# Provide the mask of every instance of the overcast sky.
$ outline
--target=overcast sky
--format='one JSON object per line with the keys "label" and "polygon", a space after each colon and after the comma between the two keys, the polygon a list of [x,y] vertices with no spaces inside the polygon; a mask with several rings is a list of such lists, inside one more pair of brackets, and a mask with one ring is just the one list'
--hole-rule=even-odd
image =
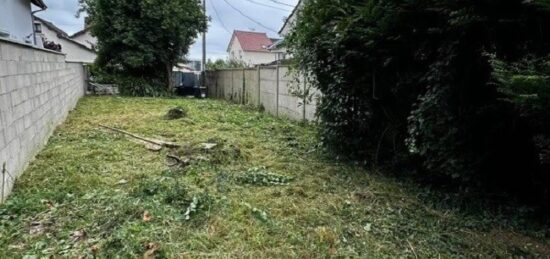
{"label": "overcast sky", "polygon": [[[271,37],[278,37],[277,33],[283,24],[284,18],[290,15],[293,6],[297,4],[298,0],[207,0],[207,12],[211,19],[207,36],[207,49],[208,57],[213,59],[226,57],[226,49],[230,39],[232,30],[254,30],[258,32],[266,32]],[[43,0],[49,8],[45,11],[37,14],[41,18],[51,21],[57,26],[70,34],[74,33],[82,29],[84,25],[84,19],[75,17],[78,7],[78,0]],[[199,37],[188,55],[192,59],[200,59],[201,55],[201,40]],[[240,11],[251,19],[245,17],[238,12]]]}

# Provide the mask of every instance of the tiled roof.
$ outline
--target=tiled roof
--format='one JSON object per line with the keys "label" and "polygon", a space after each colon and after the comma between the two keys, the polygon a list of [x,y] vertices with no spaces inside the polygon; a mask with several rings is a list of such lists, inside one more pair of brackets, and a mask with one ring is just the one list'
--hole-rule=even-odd
{"label": "tiled roof", "polygon": [[273,44],[272,40],[268,37],[266,33],[253,32],[241,31],[234,31],[232,39],[230,45],[230,47],[234,40],[238,40],[243,50],[243,51],[266,52],[270,51],[266,48]]}

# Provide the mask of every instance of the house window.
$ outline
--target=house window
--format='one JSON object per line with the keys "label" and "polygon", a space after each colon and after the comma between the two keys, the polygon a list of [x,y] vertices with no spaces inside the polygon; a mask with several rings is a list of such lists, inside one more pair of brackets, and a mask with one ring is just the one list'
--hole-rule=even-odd
{"label": "house window", "polygon": [[34,23],[34,29],[35,33],[42,33],[42,25],[39,23]]}

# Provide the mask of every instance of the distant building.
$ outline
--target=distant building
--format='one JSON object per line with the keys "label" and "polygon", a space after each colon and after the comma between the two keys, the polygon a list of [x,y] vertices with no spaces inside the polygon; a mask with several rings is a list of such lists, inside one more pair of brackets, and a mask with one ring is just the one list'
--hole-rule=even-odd
{"label": "distant building", "polygon": [[308,0],[300,0],[293,10],[289,17],[285,21],[283,25],[279,31],[279,35],[284,38],[276,42],[271,46],[269,48],[271,52],[277,53],[277,60],[279,61],[291,58],[292,57],[289,53],[285,45],[285,40],[284,40],[293,29],[298,18],[299,12],[303,9],[304,3]]}
{"label": "distant building", "polygon": [[266,33],[243,31],[239,31],[235,30],[227,49],[230,60],[240,61],[250,66],[265,64],[269,64],[277,60],[277,53],[270,52],[269,47],[274,44],[273,40],[268,37]]}
{"label": "distant building", "polygon": [[47,7],[42,0],[0,0],[0,38],[3,38],[28,44],[42,46],[35,42],[33,15],[31,4],[39,8],[44,11]]}
{"label": "distant building", "polygon": [[87,17],[85,20],[85,26],[83,30],[79,31],[74,34],[70,36],[70,38],[80,43],[85,45],[89,48],[94,49],[96,49],[97,45],[97,38],[91,35],[89,24],[89,20]]}
{"label": "distant building", "polygon": [[299,13],[302,9],[304,5],[307,0],[300,0],[293,10],[289,17],[287,19],[286,18],[284,23],[279,32],[279,36],[285,37],[291,32],[298,18]]}
{"label": "distant building", "polygon": [[35,17],[35,28],[37,28],[36,36],[40,39],[36,42],[43,42],[43,46],[50,49],[61,52],[66,54],[66,61],[72,62],[93,63],[97,56],[95,50],[85,45],[70,38],[67,33],[50,22],[38,17]]}

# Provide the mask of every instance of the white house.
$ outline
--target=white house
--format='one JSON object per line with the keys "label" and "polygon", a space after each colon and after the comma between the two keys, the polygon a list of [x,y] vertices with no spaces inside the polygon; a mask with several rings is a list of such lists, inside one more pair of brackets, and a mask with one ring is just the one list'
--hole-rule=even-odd
{"label": "white house", "polygon": [[294,26],[299,14],[299,13],[302,9],[304,5],[307,0],[299,0],[298,4],[295,7],[290,15],[285,21],[282,27],[279,32],[279,36],[286,37],[290,32]]}
{"label": "white house", "polygon": [[279,34],[283,39],[275,42],[268,49],[272,52],[277,54],[277,60],[279,61],[287,59],[292,58],[292,55],[288,53],[287,47],[286,49],[285,44],[284,38],[291,32],[298,18],[299,14],[303,7],[305,2],[309,0],[299,0],[298,4],[295,7],[290,15],[285,21],[283,25],[279,31]]}
{"label": "white house", "polygon": [[68,34],[50,22],[38,17],[35,17],[35,27],[39,30],[37,33],[41,40],[40,41],[44,42],[45,46],[49,43],[58,44],[62,48],[59,51],[66,54],[66,61],[71,62],[93,63],[97,56],[95,50],[85,45],[70,38]]}
{"label": "white house", "polygon": [[40,9],[34,12],[47,9],[47,7],[42,0],[0,0],[0,38],[4,38],[29,44],[38,45],[35,41],[33,17],[33,13],[31,3]]}
{"label": "white house", "polygon": [[97,38],[91,35],[88,18],[87,17],[85,23],[85,27],[83,30],[79,31],[74,34],[70,36],[70,38],[82,44],[87,46],[88,48],[95,49],[97,45]]}
{"label": "white house", "polygon": [[266,33],[239,31],[235,30],[229,44],[227,49],[230,59],[243,62],[250,66],[265,64],[269,64],[277,60],[277,53],[271,52],[268,48],[273,44],[273,40],[268,37]]}

